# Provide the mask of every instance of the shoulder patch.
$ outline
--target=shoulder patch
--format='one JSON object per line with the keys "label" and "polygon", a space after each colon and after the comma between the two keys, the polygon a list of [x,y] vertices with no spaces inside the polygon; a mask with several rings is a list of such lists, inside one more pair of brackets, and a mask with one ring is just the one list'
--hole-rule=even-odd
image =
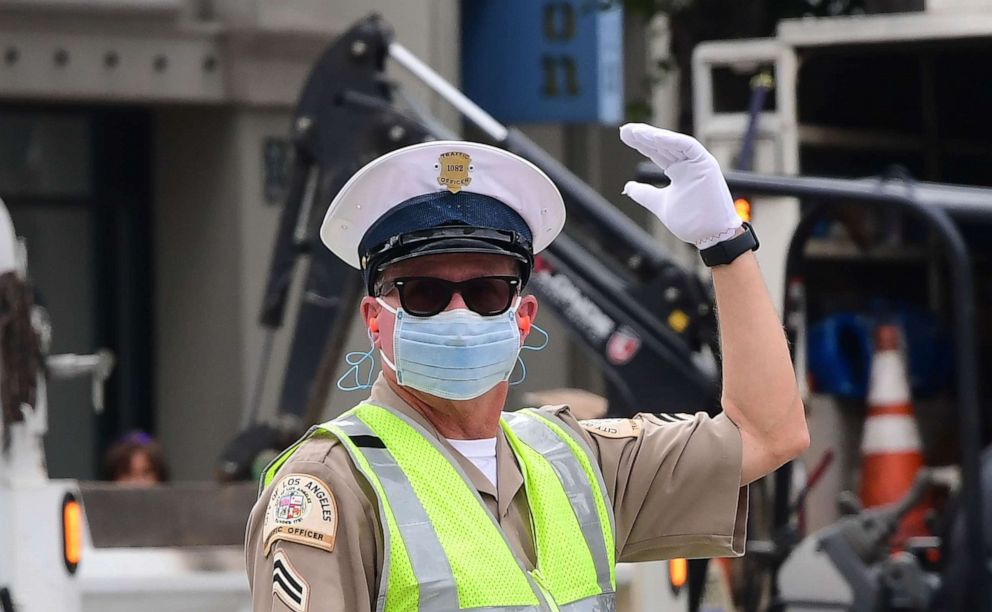
{"label": "shoulder patch", "polygon": [[641,424],[639,420],[631,419],[611,418],[613,419],[592,419],[579,421],[585,430],[592,434],[610,438],[635,438],[639,436],[641,431]]}
{"label": "shoulder patch", "polygon": [[287,607],[296,612],[306,612],[308,609],[310,589],[306,581],[293,566],[282,551],[277,551],[274,556],[273,565],[272,591]]}
{"label": "shoulder patch", "polygon": [[294,542],[322,549],[329,552],[333,551],[338,523],[338,516],[335,498],[328,485],[322,481],[310,475],[293,473],[284,476],[274,485],[265,515],[263,527],[263,550],[266,557],[270,554],[273,543],[279,540]]}

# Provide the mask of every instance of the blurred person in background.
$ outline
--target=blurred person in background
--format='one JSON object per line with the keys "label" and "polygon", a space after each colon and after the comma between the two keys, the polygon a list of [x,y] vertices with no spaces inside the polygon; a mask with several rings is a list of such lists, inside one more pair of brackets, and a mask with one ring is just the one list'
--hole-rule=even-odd
{"label": "blurred person in background", "polygon": [[161,445],[148,434],[139,431],[130,433],[107,451],[104,464],[105,473],[107,478],[117,483],[141,486],[160,484],[168,481],[168,468],[165,462]]}

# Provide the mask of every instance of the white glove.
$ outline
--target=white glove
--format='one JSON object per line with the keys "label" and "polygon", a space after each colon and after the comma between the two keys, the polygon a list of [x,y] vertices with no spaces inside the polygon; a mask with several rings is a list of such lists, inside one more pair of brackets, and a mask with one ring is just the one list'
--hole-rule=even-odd
{"label": "white glove", "polygon": [[644,124],[633,123],[620,126],[620,140],[647,157],[665,172],[672,182],[668,187],[662,188],[632,181],[626,183],[623,193],[655,214],[670,231],[682,240],[693,244],[701,250],[731,238],[742,224],[717,161],[699,142],[690,136]]}

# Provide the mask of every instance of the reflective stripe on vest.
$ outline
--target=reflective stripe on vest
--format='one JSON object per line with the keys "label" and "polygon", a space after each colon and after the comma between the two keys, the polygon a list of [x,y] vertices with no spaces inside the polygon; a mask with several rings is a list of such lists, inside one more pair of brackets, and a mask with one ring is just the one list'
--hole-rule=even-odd
{"label": "reflective stripe on vest", "polygon": [[[457,593],[452,572],[442,547],[435,535],[428,515],[408,480],[387,449],[374,446],[364,446],[358,452],[357,445],[361,437],[377,438],[374,432],[353,414],[333,422],[346,437],[337,436],[349,447],[349,451],[358,461],[360,470],[373,484],[374,489],[389,500],[388,506],[390,516],[386,522],[390,529],[383,529],[387,563],[397,555],[390,533],[394,530],[399,533],[402,542],[419,544],[407,548],[408,564],[417,584],[434,584],[433,592],[418,588],[416,609],[426,609],[428,602],[439,608],[457,609]],[[388,577],[393,569],[384,565],[377,609],[385,609],[388,594],[393,602],[400,599],[407,600],[402,604],[413,609],[413,594],[388,593]],[[404,508],[398,517],[392,512],[393,508]],[[380,509],[388,507],[381,504]]]}
{"label": "reflective stripe on vest", "polygon": [[[537,570],[531,576],[517,558],[475,488],[451,454],[417,423],[398,413],[366,403],[317,428],[337,435],[378,496],[385,555],[376,608],[379,612],[475,609],[514,612],[560,610],[570,612],[613,612],[615,604],[613,517],[600,473],[582,439],[533,410],[506,416],[501,424],[524,475],[538,559]],[[268,484],[284,458],[266,474],[262,484]]]}
{"label": "reflective stripe on vest", "polygon": [[[615,592],[615,574],[614,519],[600,471],[590,460],[591,455],[583,441],[534,410],[524,410],[519,412],[504,415],[503,428],[516,457],[527,457],[521,464],[529,501],[534,494],[549,490],[552,496],[557,490],[543,481],[549,478],[557,478],[566,497],[565,503],[572,509],[584,539],[585,550],[591,552],[595,579],[601,592]],[[570,552],[553,550],[570,534],[562,530],[563,522],[557,513],[536,513],[532,511],[534,528],[540,533],[534,536],[538,546],[537,557],[549,560],[541,566],[542,573],[552,582],[564,583],[564,575],[571,575],[576,571],[573,563],[566,562],[572,554],[583,555],[581,549]],[[562,580],[552,576],[556,571],[563,574]],[[583,544],[572,540],[573,545]],[[581,593],[586,597],[592,593]]]}

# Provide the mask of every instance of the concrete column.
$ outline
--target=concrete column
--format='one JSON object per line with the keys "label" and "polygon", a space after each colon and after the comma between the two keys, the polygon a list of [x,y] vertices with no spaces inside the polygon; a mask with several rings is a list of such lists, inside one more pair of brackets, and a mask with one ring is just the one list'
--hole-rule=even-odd
{"label": "concrete column", "polygon": [[153,216],[155,235],[156,396],[158,429],[176,480],[207,478],[219,451],[218,443],[231,437],[243,399],[242,378],[244,341],[240,322],[246,310],[238,271],[242,239],[239,230],[241,192],[238,188],[239,158],[237,125],[231,112],[221,109],[172,108],[160,111],[155,118],[154,141],[155,198]]}

